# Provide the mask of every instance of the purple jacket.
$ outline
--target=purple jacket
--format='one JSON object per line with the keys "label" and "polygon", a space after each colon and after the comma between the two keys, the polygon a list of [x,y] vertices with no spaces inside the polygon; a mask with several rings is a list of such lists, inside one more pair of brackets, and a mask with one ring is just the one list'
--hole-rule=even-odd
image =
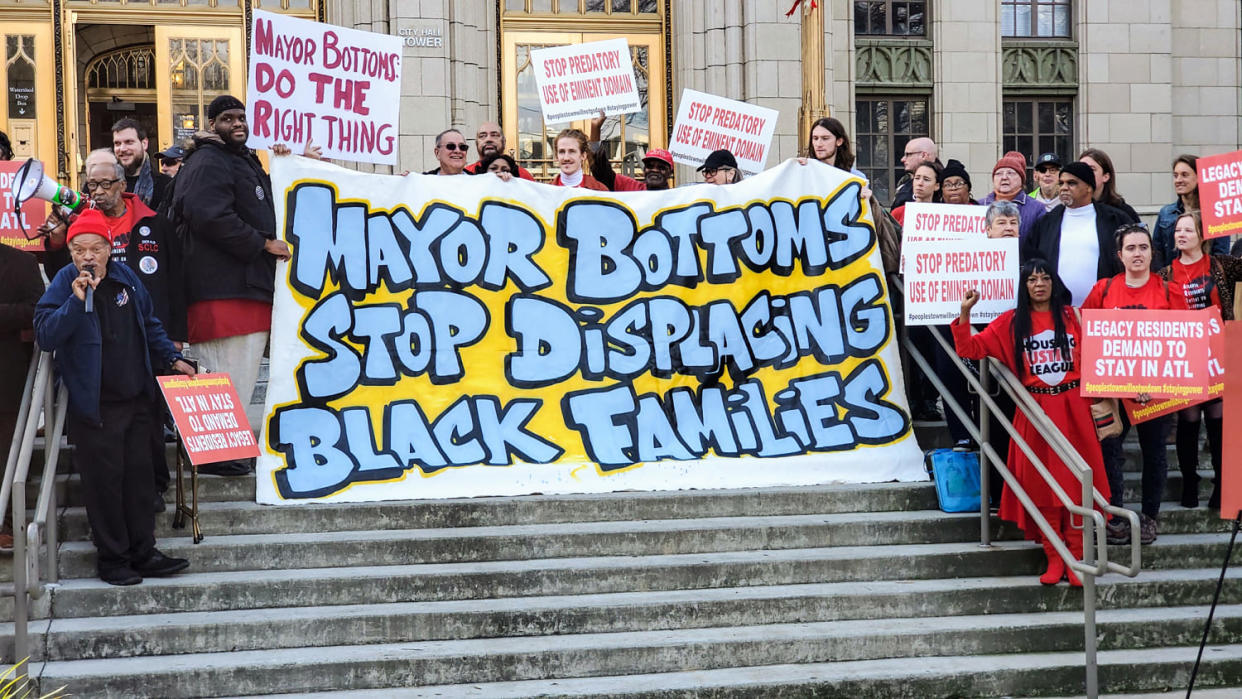
{"label": "purple jacket", "polygon": [[[1021,191],[1013,200],[1020,210],[1020,220],[1019,235],[1020,241],[1024,240],[1035,224],[1047,211],[1044,205],[1038,200]],[[994,191],[978,202],[985,206],[990,205],[996,198]]]}

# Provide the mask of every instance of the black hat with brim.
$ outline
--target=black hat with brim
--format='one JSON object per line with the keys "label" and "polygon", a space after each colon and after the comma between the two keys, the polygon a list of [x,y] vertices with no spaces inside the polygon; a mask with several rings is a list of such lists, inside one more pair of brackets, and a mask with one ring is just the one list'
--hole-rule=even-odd
{"label": "black hat with brim", "polygon": [[709,155],[701,166],[696,169],[700,172],[707,170],[715,170],[724,167],[731,167],[737,170],[738,166],[736,159],[732,153],[724,148],[713,152]]}

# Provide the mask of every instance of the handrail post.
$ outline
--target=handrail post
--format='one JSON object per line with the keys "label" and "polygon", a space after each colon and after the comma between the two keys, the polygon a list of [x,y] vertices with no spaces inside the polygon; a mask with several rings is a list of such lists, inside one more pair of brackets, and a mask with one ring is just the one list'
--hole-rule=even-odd
{"label": "handrail post", "polygon": [[28,609],[27,570],[24,483],[20,489],[16,482],[11,492],[13,544],[13,561],[12,572],[14,596],[14,663],[29,657],[28,628]]}
{"label": "handrail post", "polygon": [[[1084,640],[1085,662],[1085,683],[1086,695],[1091,699],[1095,699],[1099,696],[1098,679],[1096,622],[1096,576],[1092,573],[1082,573],[1084,602]],[[1087,518],[1083,516],[1083,562],[1089,565],[1094,565],[1096,560],[1095,549],[1095,527],[1091,526]],[[1094,505],[1094,489],[1090,471],[1081,474],[1083,507],[1090,511]],[[1070,526],[1074,526],[1070,517]]]}
{"label": "handrail post", "polygon": [[[980,525],[981,535],[980,546],[985,547],[991,547],[990,514],[990,471],[991,462],[986,450],[981,447],[990,441],[990,410],[985,400],[979,400],[980,463]],[[981,389],[985,393],[989,390],[991,381],[988,372],[988,358],[980,360],[980,381]]]}

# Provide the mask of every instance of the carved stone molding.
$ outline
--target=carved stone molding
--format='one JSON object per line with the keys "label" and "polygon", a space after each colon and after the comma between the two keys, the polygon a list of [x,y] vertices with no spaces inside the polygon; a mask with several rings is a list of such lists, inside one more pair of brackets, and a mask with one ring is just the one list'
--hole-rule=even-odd
{"label": "carved stone molding", "polygon": [[933,54],[931,41],[907,40],[880,40],[858,38],[856,49],[856,63],[857,85],[864,87],[910,87],[931,88],[933,79]]}
{"label": "carved stone molding", "polygon": [[1076,43],[1068,42],[1042,43],[1022,42],[1024,43],[1003,46],[1002,71],[1004,88],[1026,90],[1075,90],[1078,84],[1078,48]]}

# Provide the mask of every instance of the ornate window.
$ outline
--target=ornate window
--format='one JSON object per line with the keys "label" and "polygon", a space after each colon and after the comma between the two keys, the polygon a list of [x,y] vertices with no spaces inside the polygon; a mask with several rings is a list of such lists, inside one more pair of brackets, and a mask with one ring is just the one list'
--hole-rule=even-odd
{"label": "ornate window", "polygon": [[607,118],[601,128],[600,139],[606,144],[615,170],[629,176],[641,171],[641,157],[648,149],[666,145],[670,83],[667,71],[668,44],[666,0],[502,0],[502,120],[508,149],[519,163],[541,180],[549,180],[557,173],[553,140],[562,129],[573,127],[589,134],[589,120],[550,124],[543,120],[530,53],[532,49],[624,37],[629,44],[642,111]]}
{"label": "ornate window", "polygon": [[180,143],[190,138],[196,131],[205,127],[205,107],[217,96],[228,93],[230,84],[230,41],[225,39],[169,38],[169,79],[171,90],[173,143]]}
{"label": "ornate window", "polygon": [[1003,37],[1024,37],[1067,38],[1071,36],[1071,7],[1070,0],[1001,0],[1001,31]]}
{"label": "ornate window", "polygon": [[1016,150],[1027,156],[1027,182],[1032,180],[1033,164],[1040,154],[1048,152],[1057,153],[1065,163],[1075,155],[1073,126],[1073,98],[1006,97],[1003,106],[1003,151]]}
{"label": "ornate window", "polygon": [[5,40],[6,47],[5,60],[5,68],[7,87],[7,112],[10,119],[28,119],[35,118],[36,97],[35,82],[35,39],[34,35],[6,35]]}
{"label": "ornate window", "polygon": [[857,100],[856,137],[856,167],[867,175],[872,189],[881,202],[889,202],[905,172],[900,160],[906,145],[913,138],[930,136],[930,96],[912,97],[859,96]]}
{"label": "ornate window", "polygon": [[926,0],[855,0],[854,5],[854,18],[855,34],[861,36],[926,36]]}

